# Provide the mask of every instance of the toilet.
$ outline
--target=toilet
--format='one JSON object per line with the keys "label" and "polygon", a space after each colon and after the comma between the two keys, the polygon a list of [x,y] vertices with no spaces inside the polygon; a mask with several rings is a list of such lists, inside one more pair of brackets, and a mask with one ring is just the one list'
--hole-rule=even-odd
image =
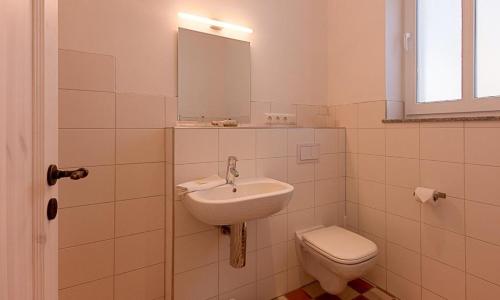
{"label": "toilet", "polygon": [[337,226],[323,227],[325,226],[318,226],[311,228],[297,231],[295,237],[295,242],[297,257],[304,270],[310,275],[319,281],[322,288],[327,292],[334,295],[342,292],[345,288],[348,282],[363,275],[375,265],[378,249],[375,243],[353,232]]}

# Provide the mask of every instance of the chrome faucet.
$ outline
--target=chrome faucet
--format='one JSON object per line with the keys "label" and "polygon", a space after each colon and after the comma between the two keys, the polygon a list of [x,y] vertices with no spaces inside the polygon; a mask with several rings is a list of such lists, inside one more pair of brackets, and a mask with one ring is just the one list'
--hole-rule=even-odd
{"label": "chrome faucet", "polygon": [[233,185],[233,190],[234,188],[234,184],[235,178],[239,177],[239,173],[236,169],[236,164],[238,160],[235,156],[229,156],[228,158],[226,174],[226,183],[229,184]]}

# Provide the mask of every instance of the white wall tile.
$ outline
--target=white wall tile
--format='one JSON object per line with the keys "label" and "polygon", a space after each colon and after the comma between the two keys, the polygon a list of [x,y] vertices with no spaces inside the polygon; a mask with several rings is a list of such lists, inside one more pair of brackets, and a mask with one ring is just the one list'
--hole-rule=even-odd
{"label": "white wall tile", "polygon": [[342,172],[340,164],[342,163],[339,158],[338,154],[328,154],[324,155],[321,155],[315,167],[316,172],[315,176],[316,180],[327,179],[335,178],[339,176],[344,176],[344,173]]}
{"label": "white wall tile", "polygon": [[91,299],[100,300],[113,299],[113,277],[107,277],[109,278],[102,279],[68,288],[59,290],[59,299],[64,300],[84,300]]}
{"label": "white wall tile", "polygon": [[500,247],[485,242],[470,238],[466,238],[466,268],[467,272],[474,275],[487,280],[498,285],[500,284],[500,270],[498,267],[500,264]]}
{"label": "white wall tile", "polygon": [[239,269],[231,267],[228,260],[220,261],[219,264],[219,293],[227,292],[256,281],[256,261],[257,261],[255,252],[251,252],[247,254],[245,267]]}
{"label": "white wall tile", "polygon": [[401,299],[410,300],[421,300],[421,288],[420,286],[397,275],[391,272],[387,272],[387,288],[392,294]]}
{"label": "white wall tile", "polygon": [[[218,292],[218,263],[214,263],[209,265],[186,272],[174,275],[174,299],[178,300],[207,299],[214,296],[217,296]],[[193,288],[194,285],[198,288]]]}
{"label": "white wall tile", "polygon": [[341,147],[339,147],[339,139],[340,134],[338,129],[315,129],[315,143],[320,144],[320,154],[331,154],[341,152]]}
{"label": "white wall tile", "polygon": [[380,155],[386,155],[386,144],[385,129],[358,129],[358,152],[363,154]]}
{"label": "white wall tile", "polygon": [[288,212],[309,208],[314,206],[315,196],[315,184],[312,180],[311,182],[293,184],[294,190],[292,197],[288,205]]}
{"label": "white wall tile", "polygon": [[394,215],[388,214],[387,217],[387,239],[392,242],[417,252],[420,252],[420,224],[415,221]]}
{"label": "white wall tile", "polygon": [[262,279],[287,270],[287,242],[281,242],[283,243],[276,244],[270,247],[259,249],[256,254],[257,254],[257,279]]}
{"label": "white wall tile", "polygon": [[117,165],[116,170],[116,194],[117,200],[121,200],[162,195],[165,193],[165,163],[146,163],[144,164],[139,164]]}
{"label": "white wall tile", "polygon": [[421,230],[422,246],[422,254],[457,268],[461,270],[465,270],[465,237],[461,235],[452,232],[427,225],[422,224]]}
{"label": "white wall tile", "polygon": [[477,239],[495,244],[500,245],[500,238],[497,230],[500,228],[500,207],[491,205],[478,203],[466,200],[465,205],[466,219],[465,217],[466,231],[466,235]]}
{"label": "white wall tile", "polygon": [[175,129],[175,139],[174,137],[175,151],[174,156],[176,164],[197,163],[204,162],[217,162],[219,154],[219,145],[218,138],[219,130],[215,129]]}
{"label": "white wall tile", "polygon": [[263,129],[261,130],[256,130],[256,158],[264,158],[283,157],[287,156],[287,129]]}
{"label": "white wall tile", "polygon": [[213,227],[200,221],[189,212],[181,201],[175,201],[174,206],[174,211],[175,219],[174,217],[175,227],[175,236],[177,237],[191,234],[205,231],[213,229],[211,228]]}
{"label": "white wall tile", "polygon": [[500,291],[500,286],[491,283],[484,280],[471,275],[467,274],[466,282],[467,290],[467,299],[493,299],[499,295]]}
{"label": "white wall tile", "polygon": [[269,158],[265,159],[256,159],[256,175],[260,177],[267,177],[282,181],[287,182],[287,168],[288,163],[287,158]]}
{"label": "white wall tile", "polygon": [[155,197],[142,198],[122,201],[117,201],[115,205],[115,214],[116,218],[115,227],[115,236],[122,236],[163,228],[165,225],[165,196],[157,196]]}
{"label": "white wall tile", "polygon": [[218,174],[219,172],[219,162],[211,162],[209,163],[201,163],[187,164],[175,165],[174,178],[174,184],[179,184],[190,181]]}
{"label": "white wall tile", "polygon": [[218,261],[218,234],[217,229],[205,232],[199,233],[182,237],[175,238],[174,243],[174,252],[176,257],[174,261],[174,273],[176,274],[191,270]]}
{"label": "white wall tile", "polygon": [[419,128],[396,128],[392,129],[386,129],[386,152],[387,156],[396,157],[415,158],[419,158]]}
{"label": "white wall tile", "polygon": [[340,201],[339,192],[339,182],[330,178],[329,180],[317,180],[315,183],[314,202],[316,206],[324,205],[326,204],[338,202]]}
{"label": "white wall tile", "polygon": [[299,163],[295,157],[290,157],[286,160],[288,160],[288,182],[293,184],[294,183],[307,182],[315,179],[315,163]]}
{"label": "white wall tile", "polygon": [[414,190],[410,188],[399,187],[388,185],[386,187],[386,198],[387,210],[389,213],[397,215],[418,221],[420,220],[420,215],[421,205],[414,198],[413,194]]}
{"label": "white wall tile", "polygon": [[115,299],[134,300],[158,299],[164,296],[164,285],[165,281],[164,272],[164,264],[158,264],[153,266],[148,267],[116,276],[115,281]]}
{"label": "white wall tile", "polygon": [[305,209],[307,210],[298,211],[287,214],[288,220],[287,237],[290,241],[295,238],[295,232],[299,230],[309,228],[314,226],[314,209]]}
{"label": "white wall tile", "polygon": [[450,197],[445,198],[447,199],[439,199],[438,204],[436,205],[422,205],[421,216],[423,224],[424,223],[449,230],[458,233],[464,233],[464,224],[465,220],[464,211],[464,200],[459,199]]}
{"label": "white wall tile", "polygon": [[387,183],[391,185],[402,187],[412,188],[413,189],[419,185],[419,160],[406,158],[387,157],[386,163],[387,173]]}
{"label": "white wall tile", "polygon": [[281,295],[284,295],[287,291],[287,271],[280,273],[264,279],[258,281],[257,286],[257,299],[273,299]]}
{"label": "white wall tile", "polygon": [[256,143],[255,130],[251,129],[219,129],[219,161],[227,161],[228,156],[235,156],[239,159],[255,159],[256,147]]}
{"label": "white wall tile", "polygon": [[258,249],[271,246],[272,245],[283,242],[287,240],[287,215],[277,215],[262,219],[257,220],[257,245]]}
{"label": "white wall tile", "polygon": [[164,129],[118,129],[116,133],[116,160],[118,164],[129,163],[160,162],[165,160],[165,134]]}
{"label": "white wall tile", "polygon": [[422,286],[447,299],[465,299],[465,272],[459,270],[426,257],[422,257]]}
{"label": "white wall tile", "polygon": [[359,179],[359,204],[380,210],[385,211],[386,207],[385,190],[385,184]]}
{"label": "white wall tile", "polygon": [[115,131],[112,129],[59,129],[59,164],[61,168],[70,167],[92,166],[103,165],[110,165],[115,163]]}
{"label": "white wall tile", "polygon": [[142,94],[120,93],[116,93],[116,124],[117,128],[164,128],[166,124],[165,119],[165,98],[162,96],[146,95]]}
{"label": "white wall tile", "polygon": [[97,92],[74,90],[67,90],[59,89],[59,128],[115,128],[115,94],[107,92]]}
{"label": "white wall tile", "polygon": [[129,236],[117,238],[115,242],[115,274],[123,273],[145,267],[150,266],[164,262],[164,256],[165,252],[164,248],[165,238],[165,230],[157,230]]}
{"label": "white wall tile", "polygon": [[500,168],[487,166],[473,165],[465,164],[465,199],[472,200],[496,205],[500,205],[500,185],[498,185],[498,178],[500,178]]}
{"label": "white wall tile", "polygon": [[386,227],[385,214],[384,212],[367,207],[363,206],[359,206],[359,211],[358,219],[359,225],[359,229],[383,238],[386,236]]}
{"label": "white wall tile", "polygon": [[436,189],[447,194],[448,196],[460,198],[464,198],[464,165],[462,164],[442,162],[421,160],[420,165],[420,170],[421,186],[432,188]]}
{"label": "white wall tile", "polygon": [[384,156],[377,156],[371,155],[359,154],[358,157],[359,161],[358,162],[358,166],[359,178],[378,182],[385,183],[386,172],[386,168],[385,164],[386,164]]}
{"label": "white wall tile", "polygon": [[500,135],[500,128],[465,128],[465,161],[468,163],[496,166],[500,166],[500,141],[498,138]]}
{"label": "white wall tile", "polygon": [[299,128],[297,129],[289,129],[287,130],[288,140],[287,142],[288,156],[297,156],[297,146],[303,144],[309,144],[314,143],[314,129],[304,128]]}
{"label": "white wall tile", "polygon": [[464,132],[463,128],[421,128],[420,133],[420,159],[453,162],[464,162]]}
{"label": "white wall tile", "polygon": [[416,284],[420,284],[421,280],[420,261],[420,255],[416,252],[410,250],[392,243],[387,243],[387,267],[390,271],[395,273]]}

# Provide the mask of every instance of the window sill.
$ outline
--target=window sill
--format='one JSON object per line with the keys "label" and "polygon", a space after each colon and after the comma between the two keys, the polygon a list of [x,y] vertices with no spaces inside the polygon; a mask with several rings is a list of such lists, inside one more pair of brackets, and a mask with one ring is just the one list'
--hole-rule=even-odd
{"label": "window sill", "polygon": [[419,118],[411,119],[385,119],[381,121],[386,124],[399,123],[416,123],[439,122],[448,122],[479,121],[500,121],[500,116],[478,116],[474,117],[455,117],[433,118],[423,118],[417,119]]}

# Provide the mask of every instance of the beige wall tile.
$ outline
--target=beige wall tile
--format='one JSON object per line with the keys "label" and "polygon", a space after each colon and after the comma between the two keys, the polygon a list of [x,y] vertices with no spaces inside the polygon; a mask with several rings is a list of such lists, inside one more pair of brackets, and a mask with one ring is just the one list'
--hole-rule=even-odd
{"label": "beige wall tile", "polygon": [[283,242],[287,240],[287,215],[279,215],[257,220],[257,248],[259,249]]}
{"label": "beige wall tile", "polygon": [[315,205],[314,198],[315,184],[312,180],[311,182],[300,183],[294,184],[294,191],[291,199],[288,205],[288,212],[300,210],[312,207]]}
{"label": "beige wall tile", "polygon": [[387,273],[386,269],[382,267],[377,265],[367,272],[363,277],[364,278],[373,283],[379,287],[385,290],[387,289]]}
{"label": "beige wall tile", "polygon": [[287,290],[287,273],[286,271],[275,275],[258,281],[257,286],[257,299],[273,299],[282,295],[286,294]]}
{"label": "beige wall tile", "polygon": [[[194,163],[203,162],[214,162],[218,161],[219,150],[218,137],[219,130],[215,129],[175,129],[175,138],[174,142],[175,146],[175,151],[174,156],[176,164]],[[203,152],[199,150],[203,148]]]}
{"label": "beige wall tile", "polygon": [[[80,246],[67,248],[59,250],[59,288],[62,289],[98,279],[104,278],[113,275],[114,253],[113,254],[114,242],[112,239],[107,241],[99,242]],[[78,269],[78,273],[74,271]]]}
{"label": "beige wall tile", "polygon": [[220,261],[219,264],[219,293],[222,293],[230,291],[256,281],[256,252],[250,252],[252,253],[247,253],[246,264],[244,268],[238,269],[231,267],[228,260]]}
{"label": "beige wall tile", "polygon": [[383,184],[371,181],[368,181],[360,179],[359,182],[359,204],[380,210],[385,211],[386,205],[385,184]]}
{"label": "beige wall tile", "polygon": [[347,177],[356,178],[360,177],[359,176],[359,155],[357,154],[346,153],[346,159],[345,163],[346,167],[346,172],[345,172]]}
{"label": "beige wall tile", "polygon": [[390,271],[398,275],[403,277],[408,280],[416,284],[420,284],[421,280],[421,274],[420,265],[421,259],[418,253],[392,243],[387,243],[387,266]]}
{"label": "beige wall tile", "polygon": [[374,102],[359,103],[358,108],[358,128],[384,128],[384,124],[382,122],[386,115],[386,101],[377,101]]}
{"label": "beige wall tile", "polygon": [[323,205],[331,203],[335,203],[340,201],[339,187],[341,183],[336,180],[332,179],[328,179],[326,180],[319,180],[315,182],[315,189],[314,194],[309,195],[309,197],[313,197],[315,206]]}
{"label": "beige wall tile", "polygon": [[336,226],[343,225],[343,219],[345,214],[344,209],[345,203],[336,203],[328,204],[321,206],[315,206],[315,223],[319,225],[327,226],[338,225]]}
{"label": "beige wall tile", "polygon": [[471,275],[467,274],[466,282],[467,290],[467,299],[493,299],[497,297],[500,292],[500,286],[491,283],[484,280]]}
{"label": "beige wall tile", "polygon": [[153,197],[121,201],[116,201],[116,236],[121,236],[159,229],[165,227],[165,200],[163,196],[159,196]]}
{"label": "beige wall tile", "polygon": [[211,230],[213,227],[200,221],[195,217],[186,209],[181,201],[175,201],[174,206],[174,212],[175,216],[174,220],[175,224],[175,236],[177,237],[201,232]]}
{"label": "beige wall tile", "polygon": [[370,233],[382,238],[386,238],[386,230],[385,213],[377,210],[362,206],[360,206],[359,209],[358,221],[359,223],[359,229],[366,232]]}
{"label": "beige wall tile", "polygon": [[77,181],[69,180],[62,180],[58,182],[59,188],[59,206],[62,208],[108,202],[113,202],[115,197],[115,191],[114,187],[115,177],[115,166],[99,166],[97,167],[87,167],[89,174],[85,179]]}
{"label": "beige wall tile", "polygon": [[443,192],[452,197],[463,198],[464,196],[464,165],[460,164],[434,161],[420,160],[420,170],[421,186],[437,189],[438,191]]}
{"label": "beige wall tile", "polygon": [[500,270],[498,267],[500,264],[500,247],[485,242],[470,238],[467,238],[466,243],[466,266],[467,272],[471,274],[487,280],[498,285],[500,282]]}
{"label": "beige wall tile", "polygon": [[118,129],[116,133],[116,159],[118,164],[131,163],[160,162],[165,160],[165,136],[164,129]]}
{"label": "beige wall tile", "polygon": [[500,178],[500,168],[494,167],[465,164],[465,198],[467,199],[496,205],[500,205],[500,185],[498,185],[498,178]]}
{"label": "beige wall tile", "polygon": [[115,163],[115,130],[111,129],[59,129],[59,163],[61,168],[70,167],[93,166],[100,165],[110,165]]}
{"label": "beige wall tile", "polygon": [[336,129],[315,129],[315,143],[320,144],[320,154],[331,154],[341,152],[342,148],[339,144],[340,134],[340,130]]}
{"label": "beige wall tile", "polygon": [[299,163],[295,157],[288,157],[288,182],[293,184],[294,183],[306,182],[314,180],[315,174],[315,163]]}
{"label": "beige wall tile", "polygon": [[347,104],[349,105],[344,105],[336,106],[336,114],[335,118],[337,127],[356,128],[358,127],[358,105],[356,104]]}
{"label": "beige wall tile", "polygon": [[419,171],[420,169],[419,160],[405,158],[387,157],[386,161],[387,177],[387,183],[391,185],[402,187],[411,188],[413,189],[419,185]]}
{"label": "beige wall tile", "polygon": [[256,282],[251,284],[247,285],[229,292],[220,295],[218,299],[221,300],[227,300],[236,299],[247,300],[258,299],[257,296],[257,286]]}
{"label": "beige wall tile", "polygon": [[287,283],[288,291],[292,291],[308,284],[314,281],[315,279],[306,273],[300,266],[296,266],[296,267],[289,268],[287,271]]}
{"label": "beige wall tile", "polygon": [[[256,159],[256,176],[261,177],[267,177],[286,182],[288,181],[287,168],[288,162],[288,158],[270,158],[266,159]],[[315,172],[313,168],[312,172]]]}
{"label": "beige wall tile", "polygon": [[422,257],[422,286],[447,299],[465,299],[465,272],[433,260],[426,257]]}
{"label": "beige wall tile", "polygon": [[386,144],[385,137],[385,129],[358,129],[358,152],[364,154],[381,155],[385,155],[386,150],[385,148]]}
{"label": "beige wall tile", "polygon": [[349,153],[358,153],[358,134],[359,130],[357,129],[346,128],[346,152]]}
{"label": "beige wall tile", "polygon": [[391,272],[387,272],[387,289],[394,295],[401,299],[410,300],[417,300],[421,299],[421,288],[420,286],[409,281]]}
{"label": "beige wall tile", "polygon": [[59,247],[62,248],[93,242],[114,238],[114,203],[105,203],[103,204],[99,204],[69,208],[59,209]]}
{"label": "beige wall tile", "polygon": [[359,190],[358,188],[359,184],[359,180],[355,178],[346,177],[346,201],[352,202],[354,203],[358,203],[359,199]]}
{"label": "beige wall tile", "polygon": [[420,219],[420,213],[421,205],[415,201],[413,194],[414,190],[409,188],[405,188],[388,185],[386,187],[386,199],[387,211],[392,214],[398,215],[404,217],[417,221],[421,220]]}
{"label": "beige wall tile", "polygon": [[[218,263],[214,263],[206,266],[183,273],[174,275],[174,299],[184,300],[195,299],[207,299],[218,294]],[[194,285],[198,288],[193,288]]]}
{"label": "beige wall tile", "polygon": [[307,210],[298,211],[287,214],[288,219],[287,228],[287,236],[288,240],[293,240],[295,237],[295,232],[299,230],[309,228],[315,225],[315,218],[314,213],[315,213],[314,209],[305,209]]}
{"label": "beige wall tile", "polygon": [[118,93],[116,96],[116,122],[117,128],[162,128],[166,126],[165,117],[165,99],[163,96],[159,96],[139,94]]}
{"label": "beige wall tile", "polygon": [[466,219],[465,217],[466,231],[466,235],[480,240],[500,245],[500,238],[497,230],[500,228],[500,207],[483,204],[470,201],[466,201],[465,204]]}
{"label": "beige wall tile", "polygon": [[69,90],[59,89],[59,128],[115,128],[115,94],[107,92],[97,92],[74,90]]}
{"label": "beige wall tile", "polygon": [[359,154],[358,157],[358,166],[359,178],[362,179],[374,181],[381,183],[385,183],[386,164],[386,160],[384,156],[379,156]]}
{"label": "beige wall tile", "polygon": [[97,300],[108,300],[113,299],[113,280],[112,276],[107,278],[95,281],[60,290],[59,291],[59,299],[64,300],[86,300],[90,299]]}
{"label": "beige wall tile", "polygon": [[116,194],[117,200],[121,200],[154,196],[163,195],[165,192],[165,163],[148,163],[146,164],[141,164],[119,165],[116,168]]}
{"label": "beige wall tile", "polygon": [[201,163],[187,164],[175,165],[174,176],[174,184],[178,184],[206,177],[213,175],[218,174],[219,166],[219,162],[213,162],[209,163]]}
{"label": "beige wall tile", "polygon": [[218,230],[212,230],[210,231],[204,232],[182,237],[176,238],[174,242],[174,251],[175,255],[174,266],[174,273],[177,274],[209,264],[218,261]]}
{"label": "beige wall tile", "polygon": [[465,229],[464,221],[465,223],[464,200],[459,199],[451,197],[447,197],[446,199],[439,199],[439,200],[437,205],[422,205],[421,216],[423,224],[424,223],[449,230],[458,233],[463,234]]}
{"label": "beige wall tile", "polygon": [[500,128],[467,128],[465,131],[465,161],[468,163],[488,165],[496,166],[500,166],[500,139],[498,138],[500,135]]}
{"label": "beige wall tile", "polygon": [[420,133],[420,159],[443,161],[454,162],[464,162],[464,132],[463,128],[421,128]]}
{"label": "beige wall tile", "polygon": [[153,266],[144,268],[127,273],[122,274],[115,277],[115,299],[126,300],[140,300],[157,299],[163,297],[164,293],[164,264],[160,264]]}
{"label": "beige wall tile", "polygon": [[89,53],[67,50],[59,50],[59,88],[68,89],[115,92],[115,60],[113,56]]}
{"label": "beige wall tile", "polygon": [[316,171],[316,177],[315,175],[316,180],[327,179],[337,178],[339,176],[345,176],[345,173],[343,172],[343,168],[341,168],[341,164],[343,164],[341,155],[333,154],[324,154],[326,155],[321,155],[315,167]]}
{"label": "beige wall tile", "polygon": [[283,157],[287,156],[287,133],[286,129],[264,129],[262,130],[256,130],[256,137],[255,141],[256,155],[257,158],[262,158]]}
{"label": "beige wall tile", "polygon": [[165,238],[165,230],[157,230],[129,236],[117,238],[115,242],[115,274],[119,274],[164,262],[164,256],[165,252],[164,248]]}
{"label": "beige wall tile", "polygon": [[420,142],[419,135],[419,128],[395,128],[393,129],[386,129],[386,152],[387,156],[401,157],[410,158],[419,158],[419,146]]}
{"label": "beige wall tile", "polygon": [[387,240],[417,252],[420,252],[420,225],[418,222],[397,216],[389,214],[387,216]]}
{"label": "beige wall tile", "polygon": [[422,300],[443,300],[446,298],[443,298],[440,296],[424,288],[422,288]]}
{"label": "beige wall tile", "polygon": [[287,270],[287,242],[282,243],[276,244],[270,247],[260,249],[256,252],[257,258],[257,279],[262,279]]}
{"label": "beige wall tile", "polygon": [[235,156],[239,159],[255,159],[256,147],[256,143],[255,130],[251,129],[219,129],[219,149],[218,160],[223,162],[227,161],[229,156]]}
{"label": "beige wall tile", "polygon": [[314,143],[315,135],[314,129],[306,128],[299,128],[295,129],[287,129],[287,149],[288,156],[293,157],[297,156],[297,149],[298,145],[305,144],[309,144]]}
{"label": "beige wall tile", "polygon": [[465,236],[431,226],[422,224],[421,230],[422,246],[422,254],[457,268],[465,271]]}

